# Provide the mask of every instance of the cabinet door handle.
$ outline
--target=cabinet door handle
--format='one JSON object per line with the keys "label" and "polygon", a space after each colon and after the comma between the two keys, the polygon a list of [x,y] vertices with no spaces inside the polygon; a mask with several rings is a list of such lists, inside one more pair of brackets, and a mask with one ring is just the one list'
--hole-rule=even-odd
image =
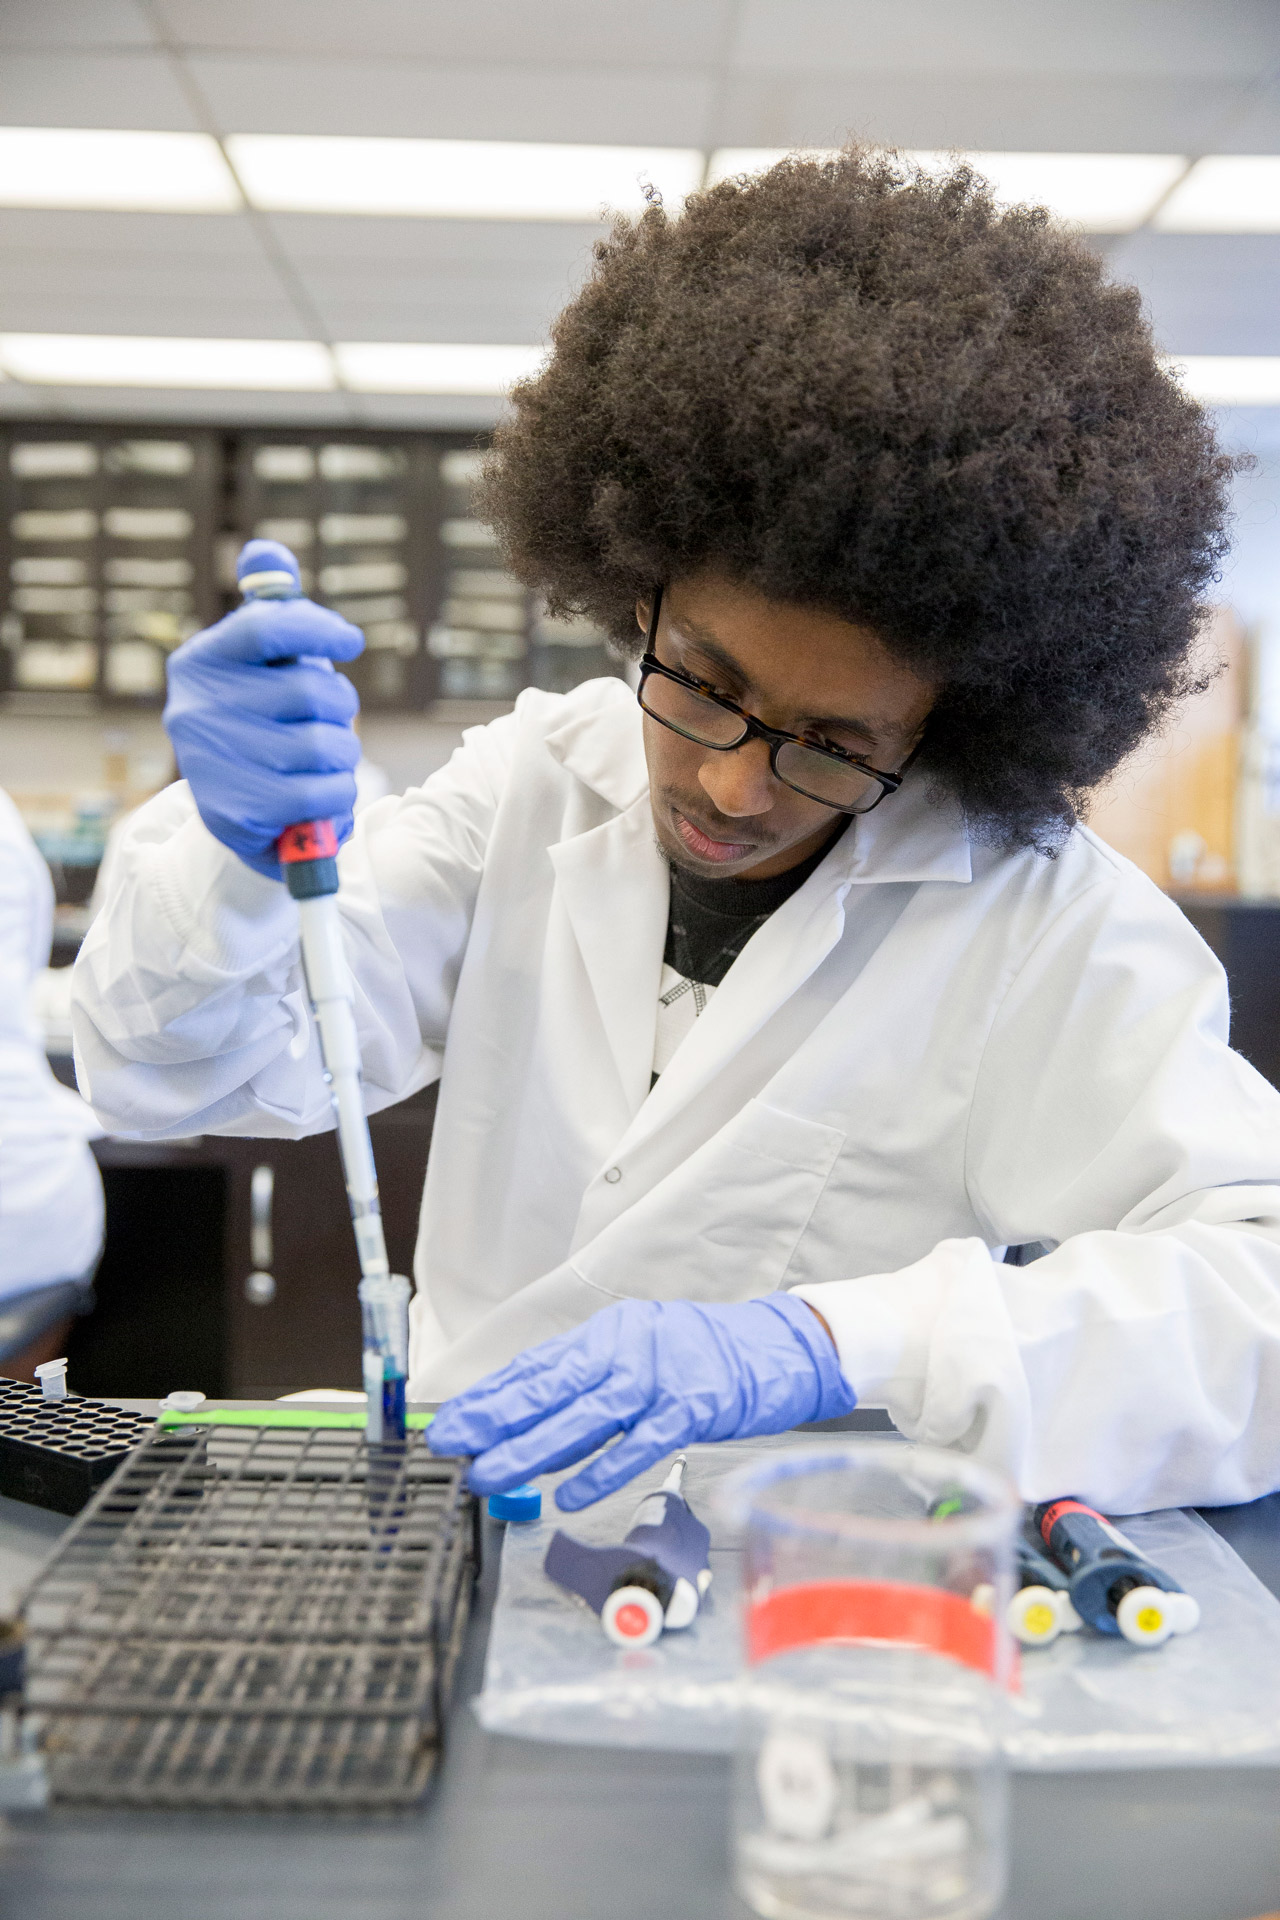
{"label": "cabinet door handle", "polygon": [[276,1294],[276,1282],[270,1270],[274,1261],[272,1214],[274,1190],[274,1170],[270,1165],[262,1164],[253,1169],[250,1185],[250,1252],[254,1270],[248,1276],[245,1283],[246,1296],[252,1304],[263,1306],[269,1304]]}

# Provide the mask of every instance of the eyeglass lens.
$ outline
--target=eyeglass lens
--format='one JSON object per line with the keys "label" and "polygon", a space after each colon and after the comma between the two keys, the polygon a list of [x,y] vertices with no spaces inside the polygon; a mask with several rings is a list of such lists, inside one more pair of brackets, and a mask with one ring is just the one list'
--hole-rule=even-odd
{"label": "eyeglass lens", "polygon": [[[804,795],[831,806],[856,811],[873,805],[884,791],[877,780],[827,754],[794,742],[778,746],[773,766],[779,779]],[[640,703],[654,718],[696,743],[719,749],[733,748],[746,736],[742,719],[694,690],[654,672],[646,677]]]}

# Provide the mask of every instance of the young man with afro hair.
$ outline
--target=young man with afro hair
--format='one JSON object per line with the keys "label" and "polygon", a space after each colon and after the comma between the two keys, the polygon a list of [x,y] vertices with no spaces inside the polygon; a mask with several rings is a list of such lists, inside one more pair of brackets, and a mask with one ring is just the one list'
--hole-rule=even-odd
{"label": "young man with afro hair", "polygon": [[[560,615],[587,615],[634,666],[561,697],[531,690],[420,788],[366,810],[342,856],[342,903],[371,1108],[441,1079],[417,1260],[410,1391],[450,1400],[431,1431],[436,1448],[469,1454],[482,1491],[596,1455],[557,1495],[566,1508],[597,1498],[686,1441],[764,1433],[873,1404],[912,1437],[970,1450],[1011,1470],[1027,1499],[1074,1492],[1111,1509],[1248,1499],[1280,1483],[1280,1097],[1230,1049],[1223,974],[1173,904],[1079,823],[1089,795],[1205,675],[1198,643],[1221,555],[1231,470],[1203,413],[1160,364],[1137,297],[1039,209],[1002,210],[964,166],[936,175],[857,147],[822,162],[795,159],[617,224],[494,440],[484,498],[514,571]],[[289,903],[276,878],[274,838],[293,819],[351,815],[351,695],[324,666],[360,644],[338,616],[301,604],[233,615],[174,656],[168,719],[186,781],[144,807],[78,971],[79,1066],[104,1121],[134,1132],[310,1132],[330,1124]]]}

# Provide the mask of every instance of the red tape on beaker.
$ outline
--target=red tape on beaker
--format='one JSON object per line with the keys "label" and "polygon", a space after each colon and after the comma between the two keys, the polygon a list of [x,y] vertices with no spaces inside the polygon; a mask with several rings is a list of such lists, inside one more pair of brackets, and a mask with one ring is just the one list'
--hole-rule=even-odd
{"label": "red tape on beaker", "polygon": [[1000,1643],[993,1618],[974,1607],[966,1597],[942,1589],[891,1582],[829,1581],[790,1586],[772,1591],[747,1605],[747,1651],[751,1664],[799,1647],[830,1642],[875,1642],[909,1646],[935,1652],[992,1677],[1012,1682],[1013,1674],[1000,1675]]}

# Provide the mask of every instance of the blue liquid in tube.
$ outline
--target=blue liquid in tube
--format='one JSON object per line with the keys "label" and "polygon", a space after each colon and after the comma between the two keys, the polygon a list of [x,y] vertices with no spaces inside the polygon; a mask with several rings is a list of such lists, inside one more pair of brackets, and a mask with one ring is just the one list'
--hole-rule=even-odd
{"label": "blue liquid in tube", "polygon": [[403,1443],[406,1436],[406,1390],[407,1378],[409,1282],[401,1275],[373,1275],[362,1280],[359,1287],[363,1329],[363,1374],[367,1397],[366,1439],[369,1446]]}

